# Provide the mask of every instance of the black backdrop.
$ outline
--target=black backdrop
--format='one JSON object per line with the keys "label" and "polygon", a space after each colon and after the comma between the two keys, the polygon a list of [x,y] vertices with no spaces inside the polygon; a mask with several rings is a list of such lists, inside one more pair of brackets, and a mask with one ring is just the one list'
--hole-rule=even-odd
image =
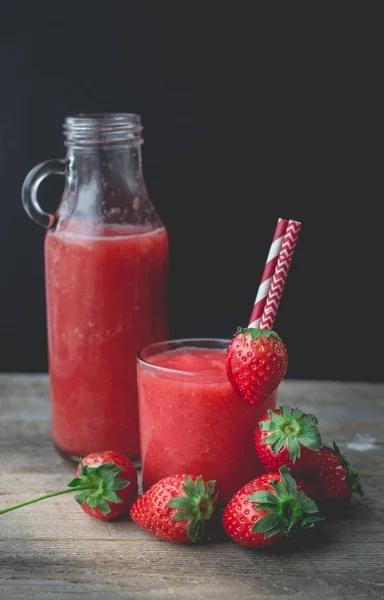
{"label": "black backdrop", "polygon": [[[171,246],[170,314],[172,336],[231,336],[238,324],[246,325],[278,216],[300,220],[304,223],[275,327],[287,344],[290,356],[288,377],[384,381],[381,365],[381,224],[379,215],[382,198],[382,76],[383,50],[376,4],[278,3],[265,9],[251,3],[191,2],[187,1],[145,2],[105,3],[102,10],[89,3],[33,3],[33,8],[16,4],[0,4],[0,152],[1,220],[0,371],[43,371],[47,369],[44,293],[43,232],[24,215],[20,200],[20,188],[28,169],[42,160],[64,154],[60,127],[66,115],[79,112],[124,111],[141,113],[144,123],[144,171],[151,198],[167,227]],[[60,183],[54,180],[43,185],[42,199],[52,211],[61,195]]]}

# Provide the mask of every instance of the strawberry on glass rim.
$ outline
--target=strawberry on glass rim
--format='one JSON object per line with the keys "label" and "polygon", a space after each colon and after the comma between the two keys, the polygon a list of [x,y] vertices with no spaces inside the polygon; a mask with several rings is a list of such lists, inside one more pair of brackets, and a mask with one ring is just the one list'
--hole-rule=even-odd
{"label": "strawberry on glass rim", "polygon": [[243,328],[239,327],[233,339],[228,346],[226,356],[226,370],[228,378],[237,394],[250,404],[255,405],[261,405],[272,394],[284,377],[288,366],[288,356],[286,348],[278,334],[271,330],[265,330],[253,328]]}
{"label": "strawberry on glass rim", "polygon": [[298,408],[294,409],[288,406],[280,406],[277,410],[268,410],[266,414],[256,427],[254,438],[256,453],[263,466],[269,471],[275,471],[284,465],[288,467],[292,474],[306,474],[317,466],[321,444],[321,437],[317,427],[318,421],[314,415],[305,413]]}

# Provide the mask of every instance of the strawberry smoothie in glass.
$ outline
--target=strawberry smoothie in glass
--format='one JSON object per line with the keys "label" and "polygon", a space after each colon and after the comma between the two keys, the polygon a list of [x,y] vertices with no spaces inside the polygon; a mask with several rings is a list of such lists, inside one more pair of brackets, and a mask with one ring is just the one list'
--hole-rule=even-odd
{"label": "strawberry smoothie in glass", "polygon": [[216,479],[220,505],[225,504],[240,487],[264,471],[256,458],[253,437],[256,426],[268,408],[275,408],[276,392],[260,407],[252,406],[240,398],[234,391],[225,371],[225,354],[230,340],[210,339],[186,339],[158,343],[145,347],[139,354],[137,363],[138,375],[139,407],[142,467],[143,475],[143,488],[147,489],[161,478],[178,473],[190,473],[203,476],[205,480]]}
{"label": "strawberry smoothie in glass", "polygon": [[[45,260],[49,364],[53,443],[61,453],[71,458],[80,457],[105,449],[118,451],[133,459],[140,459],[136,370],[136,356],[141,346],[168,338],[168,327],[166,306],[168,259],[167,233],[147,194],[141,166],[141,121],[137,114],[103,114],[98,115],[81,115],[67,118],[64,126],[67,150],[67,160],[50,160],[34,168],[25,179],[22,194],[24,206],[29,215],[48,230],[45,241]],[[43,178],[52,173],[65,175],[66,181],[62,200],[55,216],[45,213],[38,204],[37,189]]]}

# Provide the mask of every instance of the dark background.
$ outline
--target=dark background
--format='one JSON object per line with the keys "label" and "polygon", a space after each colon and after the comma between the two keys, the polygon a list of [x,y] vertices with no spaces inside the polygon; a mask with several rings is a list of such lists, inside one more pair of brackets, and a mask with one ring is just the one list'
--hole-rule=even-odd
{"label": "dark background", "polygon": [[[64,155],[61,126],[66,115],[79,112],[121,111],[141,113],[144,124],[144,172],[150,196],[168,230],[171,247],[170,311],[172,336],[231,336],[239,324],[246,325],[278,216],[300,220],[304,223],[275,326],[287,345],[290,357],[288,377],[351,380],[384,381],[382,361],[381,293],[382,229],[379,215],[382,202],[382,97],[383,50],[377,4],[279,3],[263,7],[247,3],[169,1],[161,2],[103,3],[103,11],[92,4],[33,3],[33,8],[3,2],[0,6],[0,162],[1,202],[0,243],[2,272],[0,302],[0,371],[45,371],[47,367],[43,259],[44,231],[30,221],[21,208],[20,189],[28,169],[43,160]],[[62,191],[54,177],[41,188],[44,206],[54,211]]]}

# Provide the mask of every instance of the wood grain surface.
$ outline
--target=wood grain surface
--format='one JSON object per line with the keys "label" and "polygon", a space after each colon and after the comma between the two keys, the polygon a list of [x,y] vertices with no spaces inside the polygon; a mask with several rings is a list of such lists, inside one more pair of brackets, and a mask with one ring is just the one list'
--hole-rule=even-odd
{"label": "wood grain surface", "polygon": [[[303,381],[286,381],[280,387],[279,402],[299,407],[318,416],[324,440],[337,441],[361,476],[365,494],[363,499],[355,498],[350,509],[340,521],[328,523],[279,548],[264,552],[247,550],[235,545],[218,532],[211,544],[204,546],[178,546],[151,537],[127,519],[109,523],[96,521],[86,516],[68,494],[0,516],[0,598],[5,600],[28,599],[34,600],[89,599],[199,599],[308,600],[364,600],[384,598],[384,480],[384,385]],[[48,382],[46,375],[0,375],[0,508],[64,487],[73,476],[74,466],[64,461],[52,447],[50,437]]]}

